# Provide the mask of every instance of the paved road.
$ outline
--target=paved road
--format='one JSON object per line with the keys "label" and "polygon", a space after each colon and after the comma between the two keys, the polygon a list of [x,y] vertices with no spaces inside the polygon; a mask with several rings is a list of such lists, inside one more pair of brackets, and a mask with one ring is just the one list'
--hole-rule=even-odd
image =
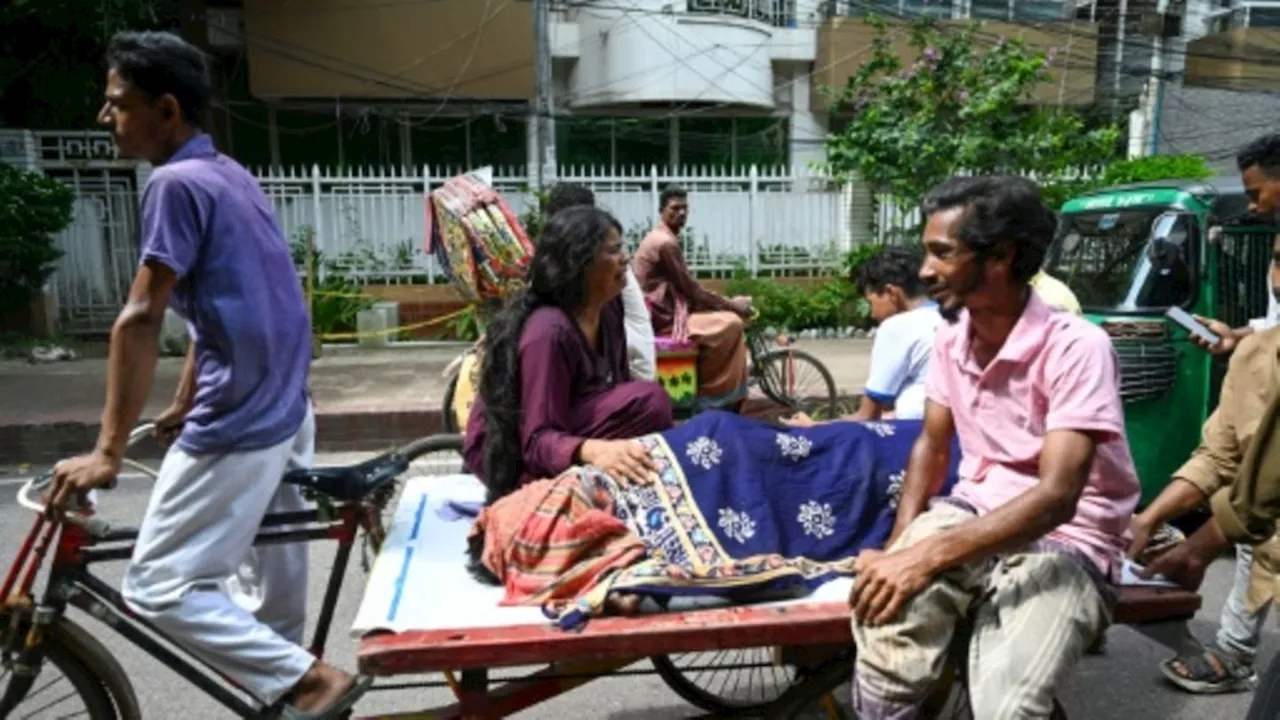
{"label": "paved road", "polygon": [[[1059,696],[1072,718],[1193,719],[1206,717],[1241,718],[1247,709],[1250,696],[1192,697],[1164,684],[1155,665],[1168,654],[1163,649],[1125,627],[1111,630],[1106,656],[1086,658]],[[697,714],[653,676],[633,676],[620,679],[598,681],[517,716],[553,720],[608,718],[615,720],[688,717]],[[108,629],[83,616],[78,619],[97,634],[130,671],[147,718],[216,719],[230,716],[219,706],[190,690],[188,684],[168,669],[115,637]],[[15,501],[16,478],[0,476],[0,567],[7,567],[29,520]],[[352,567],[336,621],[337,636],[331,642],[328,656],[344,667],[352,667],[356,642],[343,634],[355,616],[364,575],[359,566]],[[450,693],[442,689],[378,692],[360,705],[361,714],[392,711],[447,703]],[[1205,584],[1205,603],[1192,628],[1202,638],[1212,633],[1230,582],[1230,563],[1222,559],[1211,568]],[[149,486],[147,480],[129,480],[103,500],[103,515],[127,523],[136,522],[144,508]],[[323,576],[333,556],[330,544],[316,544],[313,551],[310,595],[316,608],[323,591]],[[1277,635],[1269,625],[1263,645],[1263,659],[1269,659],[1277,649]],[[122,565],[105,566],[102,573],[111,583],[118,583]],[[358,456],[330,455],[319,458],[320,463],[337,463]],[[440,682],[441,676],[403,679]]]}

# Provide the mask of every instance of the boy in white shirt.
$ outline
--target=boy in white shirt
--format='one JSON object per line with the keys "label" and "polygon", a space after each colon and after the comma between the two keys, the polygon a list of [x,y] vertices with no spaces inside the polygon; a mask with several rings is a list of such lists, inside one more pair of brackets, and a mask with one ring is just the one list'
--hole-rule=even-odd
{"label": "boy in white shirt", "polygon": [[[922,259],[921,253],[904,247],[890,246],[868,259],[860,266],[852,279],[870,306],[871,318],[879,324],[872,349],[870,369],[860,406],[855,413],[837,419],[863,421],[892,417],[903,419],[922,419],[924,412],[924,381],[935,334],[944,321],[933,301],[929,299],[919,275]],[[793,426],[806,426],[818,423],[802,413],[784,422]]]}

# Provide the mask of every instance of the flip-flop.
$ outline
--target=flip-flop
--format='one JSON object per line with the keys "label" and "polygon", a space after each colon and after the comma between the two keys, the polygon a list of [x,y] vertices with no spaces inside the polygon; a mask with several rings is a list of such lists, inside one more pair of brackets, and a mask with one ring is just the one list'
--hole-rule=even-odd
{"label": "flip-flop", "polygon": [[374,678],[370,676],[358,676],[353,686],[332,704],[319,713],[309,713],[300,711],[289,705],[284,707],[279,716],[280,720],[338,720],[346,716],[358,701],[373,685]]}

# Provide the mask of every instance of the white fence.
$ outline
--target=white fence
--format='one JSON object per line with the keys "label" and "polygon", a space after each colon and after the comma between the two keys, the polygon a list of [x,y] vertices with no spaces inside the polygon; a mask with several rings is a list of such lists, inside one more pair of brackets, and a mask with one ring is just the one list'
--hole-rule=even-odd
{"label": "white fence", "polygon": [[[881,237],[893,237],[891,212],[883,202],[878,219],[869,193],[859,184],[838,185],[805,168],[755,168],[735,174],[719,168],[686,168],[674,173],[652,168],[610,169],[561,167],[555,179],[585,184],[595,192],[598,204],[616,214],[633,242],[657,220],[659,193],[669,184],[681,185],[688,193],[692,213],[685,233],[687,259],[694,272],[724,275],[739,267],[759,276],[827,273],[837,265],[840,255],[858,244],[878,240],[870,228],[880,228]],[[122,305],[137,263],[137,206],[148,168],[118,157],[109,135],[102,132],[53,132],[0,129],[0,160],[60,179],[76,191],[75,219],[55,240],[64,255],[50,284],[58,310],[60,328],[69,334],[106,332]],[[258,170],[260,183],[274,202],[282,227],[291,239],[304,240],[311,234],[327,261],[342,261],[346,272],[363,282],[440,282],[440,270],[424,251],[425,193],[463,169],[426,167],[413,170],[339,170],[314,168]],[[517,213],[523,212],[531,200],[524,166],[494,169],[494,184]]]}
{"label": "white fence", "polygon": [[[556,180],[583,184],[595,192],[597,204],[616,215],[634,244],[656,222],[660,192],[671,183],[687,190],[691,215],[684,235],[689,266],[697,272],[727,273],[739,266],[756,275],[821,273],[855,242],[849,192],[817,175],[783,168],[755,169],[735,176],[692,167],[679,174],[666,174],[654,169],[618,174],[586,168],[562,168]],[[393,171],[375,168],[340,172],[319,167],[258,171],[260,183],[275,205],[286,236],[301,241],[314,231],[315,245],[327,261],[341,263],[352,276],[371,282],[435,282],[439,275],[434,260],[424,253],[425,194],[462,170],[425,167],[418,171]],[[523,169],[494,168],[493,184],[516,213],[523,213],[533,200]]]}

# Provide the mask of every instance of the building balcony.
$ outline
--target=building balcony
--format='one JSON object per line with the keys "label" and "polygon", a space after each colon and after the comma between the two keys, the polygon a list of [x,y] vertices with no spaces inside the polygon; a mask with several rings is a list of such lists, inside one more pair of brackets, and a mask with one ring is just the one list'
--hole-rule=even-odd
{"label": "building balcony", "polygon": [[575,110],[621,109],[674,104],[691,108],[712,105],[729,109],[773,109],[778,105],[775,63],[812,63],[816,52],[814,27],[818,21],[821,3],[814,0],[612,0],[569,2],[554,30],[552,44],[564,67],[562,105]]}
{"label": "building balcony", "polygon": [[[471,0],[436,0],[426,3],[389,3],[384,0],[243,0],[243,46],[248,56],[250,88],[255,96],[268,99],[311,98],[391,99],[429,101],[529,101],[534,95],[532,3]],[[818,0],[567,0],[553,4],[551,41],[558,106],[567,109],[603,110],[679,105],[773,110],[777,105],[774,90],[790,76],[787,67],[776,80],[774,65],[813,63],[816,54],[815,31],[824,2]],[[237,30],[221,20],[216,25],[219,45],[237,45]]]}
{"label": "building balcony", "polygon": [[1210,13],[1210,27],[1215,31],[1187,43],[1184,83],[1189,86],[1245,91],[1272,92],[1280,81],[1280,68],[1275,61],[1280,55],[1280,1],[1244,2]]}

